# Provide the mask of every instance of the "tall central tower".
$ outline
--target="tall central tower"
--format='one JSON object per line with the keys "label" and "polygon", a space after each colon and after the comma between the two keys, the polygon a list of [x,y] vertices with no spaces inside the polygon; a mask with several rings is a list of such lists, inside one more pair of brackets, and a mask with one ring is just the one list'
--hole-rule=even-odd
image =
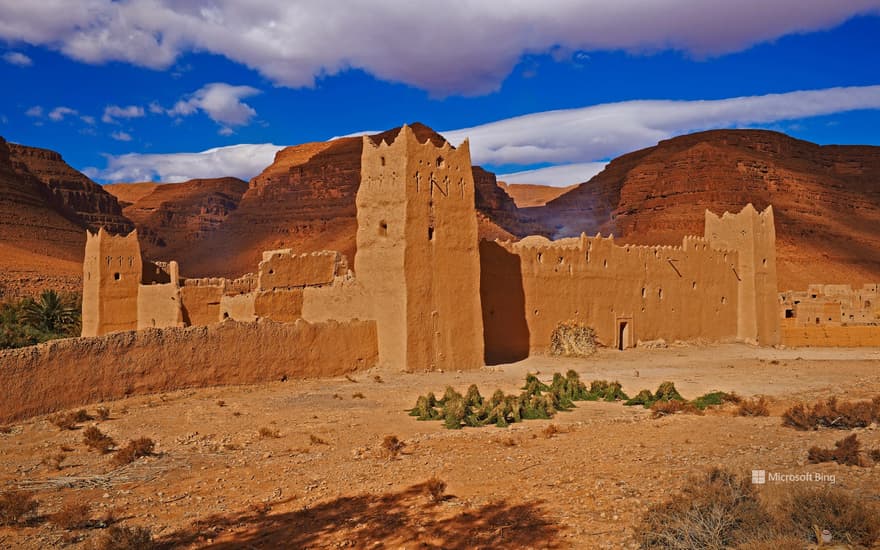
{"label": "tall central tower", "polygon": [[475,368],[483,365],[483,336],[480,300],[480,269],[473,179],[468,142],[464,142],[456,149],[445,143],[439,148],[428,141],[420,143],[411,128],[404,125],[394,142],[376,144],[364,136],[361,166],[361,181],[356,200],[358,225],[355,271],[378,322],[380,356],[384,363],[409,370]]}

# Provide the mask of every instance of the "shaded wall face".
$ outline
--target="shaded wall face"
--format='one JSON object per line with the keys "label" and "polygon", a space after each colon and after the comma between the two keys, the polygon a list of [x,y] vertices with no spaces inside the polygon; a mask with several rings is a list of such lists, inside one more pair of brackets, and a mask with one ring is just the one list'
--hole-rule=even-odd
{"label": "shaded wall face", "polygon": [[189,326],[206,325],[217,323],[222,320],[220,303],[223,295],[223,286],[184,286],[180,288],[180,293],[184,323]]}
{"label": "shaded wall face", "polygon": [[528,357],[530,349],[530,335],[526,315],[522,268],[519,255],[511,252],[496,242],[482,241],[480,245],[480,295],[482,311],[485,363],[491,365],[518,361]]}
{"label": "shaded wall face", "polygon": [[138,292],[138,322],[137,329],[176,327],[183,326],[183,314],[178,286],[172,283],[162,284],[140,285]]}
{"label": "shaded wall face", "polygon": [[[625,347],[641,341],[707,338],[720,341],[736,339],[737,330],[737,278],[733,269],[737,254],[712,250],[703,239],[687,239],[683,247],[656,247],[616,246],[611,239],[584,238],[566,243],[537,246],[504,243],[499,245],[518,257],[521,271],[525,322],[528,328],[529,347],[531,351],[546,351],[553,331],[560,322],[572,321],[593,327],[601,344],[617,348],[622,334]],[[487,272],[500,271],[504,261],[514,270],[516,263],[490,252],[482,261]],[[503,307],[504,294],[484,287],[483,294],[490,297],[484,304],[484,319],[488,308]],[[486,327],[485,332],[496,342],[504,337],[500,323],[510,322],[505,317]],[[510,352],[503,347],[487,345],[487,355]],[[498,276],[500,280],[516,292],[514,281]]]}
{"label": "shaded wall face", "polygon": [[101,231],[96,236],[88,235],[84,265],[83,304],[83,336],[95,336],[111,332],[136,329],[138,324],[138,290],[142,273],[142,262],[136,232],[125,237],[113,236]]}
{"label": "shaded wall face", "polygon": [[315,285],[330,284],[337,274],[337,267],[340,263],[340,256],[338,252],[320,252],[308,254],[275,254],[271,255],[259,265],[259,290],[287,289]]}

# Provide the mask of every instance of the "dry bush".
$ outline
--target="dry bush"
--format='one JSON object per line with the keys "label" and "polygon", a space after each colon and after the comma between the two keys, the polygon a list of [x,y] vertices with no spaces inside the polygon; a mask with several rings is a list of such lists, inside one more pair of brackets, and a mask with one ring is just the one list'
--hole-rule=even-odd
{"label": "dry bush", "polygon": [[112,526],[95,538],[87,548],[91,550],[152,550],[159,547],[153,541],[151,532],[148,528],[140,527],[132,528],[123,526]]}
{"label": "dry bush", "polygon": [[871,401],[855,401],[839,402],[835,396],[826,400],[819,401],[810,406],[803,404],[798,404],[788,409],[783,415],[783,424],[801,430],[816,429],[820,427],[843,429],[861,428],[866,427],[876,420],[880,420],[880,400],[876,397]]}
{"label": "dry bush", "polygon": [[561,432],[558,426],[554,424],[550,424],[545,427],[542,433],[545,438],[551,438]]}
{"label": "dry bush", "polygon": [[319,437],[314,434],[310,434],[310,443],[313,445],[329,445],[326,441]]}
{"label": "dry bush", "polygon": [[115,441],[109,436],[103,433],[95,426],[91,426],[83,432],[83,442],[91,449],[96,450],[104,454],[108,453],[115,445]]}
{"label": "dry bush", "polygon": [[550,351],[552,355],[570,357],[587,357],[592,355],[596,352],[597,346],[597,341],[594,329],[588,326],[571,321],[558,323],[551,335]]}
{"label": "dry bush", "polygon": [[769,416],[769,410],[767,401],[763,396],[756,399],[747,399],[740,402],[735,414],[738,416],[750,417]]}
{"label": "dry bush", "polygon": [[51,454],[45,457],[41,462],[45,465],[50,469],[55,470],[61,470],[63,461],[66,459],[66,455],[62,452],[58,452],[60,453]]}
{"label": "dry bush", "polygon": [[835,449],[823,449],[816,446],[811,447],[808,452],[808,459],[811,463],[834,462],[844,465],[863,466],[867,466],[867,462],[863,458],[861,454],[861,444],[855,433],[836,442],[835,443]]}
{"label": "dry bush", "polygon": [[770,516],[758,499],[754,487],[748,479],[740,478],[729,472],[714,468],[704,476],[685,486],[681,493],[662,503],[651,506],[643,517],[635,533],[643,548],[657,548],[687,550],[723,549],[755,541],[764,540],[772,537]]}
{"label": "dry bush", "polygon": [[352,394],[352,398],[355,399],[365,399],[365,398],[364,394],[360,392],[355,392],[357,393]]}
{"label": "dry bush", "polygon": [[386,435],[383,440],[381,445],[382,453],[389,460],[396,459],[406,445],[395,435]]}
{"label": "dry bush", "polygon": [[142,437],[135,440],[131,440],[127,445],[116,452],[113,458],[113,463],[118,466],[128,464],[141,457],[152,455],[155,447],[154,441],[146,437]]}
{"label": "dry bush", "polygon": [[98,406],[96,409],[96,414],[98,419],[104,421],[108,420],[110,417],[110,409],[105,406]]}
{"label": "dry bush", "polygon": [[834,541],[863,545],[869,547],[880,538],[880,510],[877,505],[862,500],[834,486],[816,487],[799,486],[786,493],[785,498],[780,505],[780,509],[789,529],[796,535],[805,540],[816,542],[814,528],[830,530]]}
{"label": "dry bush", "polygon": [[0,425],[0,434],[8,434],[12,433],[13,427],[11,426],[4,425]]}
{"label": "dry bush", "polygon": [[869,451],[869,455],[872,460],[876,463],[880,463],[880,448],[876,449],[873,449]]}
{"label": "dry bush", "polygon": [[89,415],[85,409],[80,409],[69,414],[76,423],[81,423],[89,421],[95,419],[90,415]]}
{"label": "dry bush", "polygon": [[89,526],[91,522],[91,509],[88,503],[68,501],[56,512],[50,515],[49,518],[54,524],[66,530],[83,529]]}
{"label": "dry bush", "polygon": [[780,535],[764,540],[747,542],[736,547],[736,550],[804,550],[804,540],[795,536],[789,535]]}
{"label": "dry bush", "polygon": [[425,482],[425,488],[430,499],[435,503],[439,503],[445,500],[446,482],[434,476]]}
{"label": "dry bush", "polygon": [[267,427],[263,427],[259,429],[258,433],[261,438],[280,438],[280,432],[276,429],[272,429]]}
{"label": "dry bush", "polygon": [[700,415],[704,413],[701,410],[689,402],[674,400],[670,400],[668,401],[657,401],[652,404],[650,408],[652,412],[651,417],[655,419],[661,417],[678,413],[695,414]]}
{"label": "dry bush", "polygon": [[0,525],[14,525],[22,522],[35,513],[38,507],[38,503],[31,492],[12,490],[0,494]]}
{"label": "dry bush", "polygon": [[76,422],[72,415],[70,414],[57,413],[48,417],[49,422],[57,427],[62,430],[73,430],[76,426]]}

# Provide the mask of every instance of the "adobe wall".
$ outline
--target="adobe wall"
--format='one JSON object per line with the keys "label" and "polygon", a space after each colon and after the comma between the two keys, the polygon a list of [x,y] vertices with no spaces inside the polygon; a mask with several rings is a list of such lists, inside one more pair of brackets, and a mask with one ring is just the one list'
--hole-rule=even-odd
{"label": "adobe wall", "polygon": [[137,395],[187,388],[277,381],[285,376],[292,379],[337,376],[375,366],[378,355],[375,323],[358,321],[311,324],[301,320],[290,324],[262,321],[250,323],[226,322],[205,327],[154,329],[116,333],[100,337],[58,340],[31,347],[0,352],[0,386],[5,389],[0,403],[0,424],[71,407]]}
{"label": "adobe wall", "polygon": [[740,253],[736,271],[741,284],[739,289],[738,336],[741,340],[762,345],[775,345],[781,342],[778,308],[778,296],[775,242],[775,226],[772,205],[760,213],[750,203],[739,213],[726,212],[720,217],[707,210],[705,216],[705,237],[714,248],[736,250]]}
{"label": "adobe wall", "polygon": [[113,331],[134,330],[138,325],[138,287],[141,280],[143,267],[136,230],[125,236],[111,235],[102,228],[96,234],[87,230],[83,277],[82,336],[93,336],[105,334]]}
{"label": "adobe wall", "polygon": [[789,347],[880,347],[880,326],[798,326],[791,324],[786,324],[782,326],[783,344]]}
{"label": "adobe wall", "polygon": [[259,263],[258,290],[288,289],[307,286],[330,284],[337,275],[348,270],[344,257],[340,253],[333,251],[325,251],[303,254],[293,254],[291,249],[285,249],[263,252],[263,260]]}
{"label": "adobe wall", "polygon": [[832,285],[813,284],[808,287],[807,291],[787,291],[780,294],[780,307],[779,314],[783,323],[798,326],[833,325],[880,325],[880,284],[864,284],[861,288],[854,289],[849,285],[836,284]]}
{"label": "adobe wall", "polygon": [[559,322],[574,321],[594,328],[601,343],[610,347],[632,347],[640,341],[691,339],[730,341],[737,337],[738,281],[734,269],[737,264],[737,252],[712,249],[703,238],[686,236],[681,247],[617,245],[612,238],[582,236],[553,242],[541,237],[529,237],[517,243],[501,242],[482,242],[481,253],[483,282],[481,287],[486,343],[486,360],[492,363],[521,359],[530,353],[547,351],[553,331]]}
{"label": "adobe wall", "polygon": [[179,288],[176,283],[141,285],[138,291],[137,300],[138,308],[137,319],[138,317],[137,330],[152,328],[184,327],[184,319]]}
{"label": "adobe wall", "polygon": [[222,320],[220,304],[224,291],[224,285],[223,280],[209,279],[187,279],[180,289],[180,294],[184,321],[187,326],[210,325]]}

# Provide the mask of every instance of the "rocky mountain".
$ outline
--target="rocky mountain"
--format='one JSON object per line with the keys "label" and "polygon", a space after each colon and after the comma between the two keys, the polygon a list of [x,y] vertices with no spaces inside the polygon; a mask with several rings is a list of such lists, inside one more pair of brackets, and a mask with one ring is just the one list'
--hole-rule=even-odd
{"label": "rocky mountain", "polygon": [[503,182],[498,183],[506,193],[511,197],[518,208],[524,208],[542,206],[565,193],[577,187],[577,183],[566,187],[556,187],[547,185],[531,184],[510,184]]}
{"label": "rocky mountain", "polygon": [[129,231],[135,226],[123,216],[115,198],[85,176],[68,166],[58,154],[51,151],[9,143],[0,137],[0,259],[0,299],[31,294],[48,287],[72,291],[80,290],[86,227],[94,229],[102,225],[113,231]]}
{"label": "rocky mountain", "polygon": [[880,147],[860,146],[820,146],[775,132],[759,130],[717,130],[677,137],[615,159],[600,174],[540,208],[527,209],[559,237],[580,234],[611,233],[627,242],[677,244],[685,234],[703,235],[703,211],[737,211],[749,201],[760,209],[773,204],[776,222],[780,288],[804,288],[814,282],[862,283],[880,281]]}

